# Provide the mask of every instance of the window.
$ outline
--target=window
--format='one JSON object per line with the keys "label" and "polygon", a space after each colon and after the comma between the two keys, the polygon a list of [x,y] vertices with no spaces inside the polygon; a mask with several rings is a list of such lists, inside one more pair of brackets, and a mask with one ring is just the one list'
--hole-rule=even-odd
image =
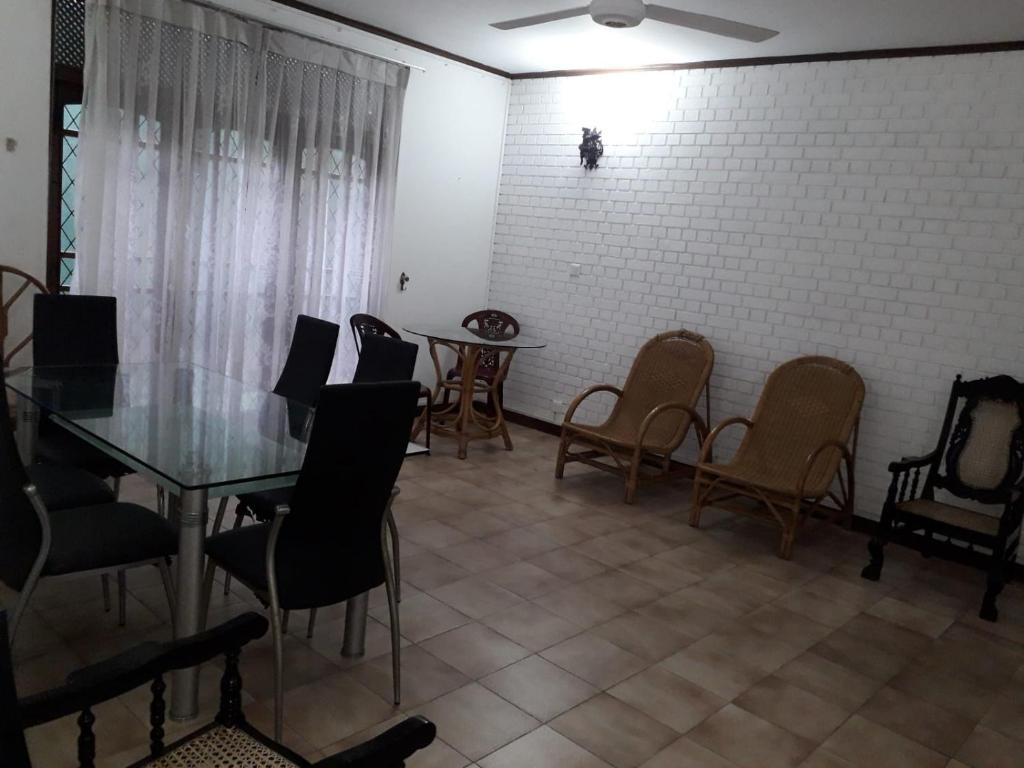
{"label": "window", "polygon": [[67,291],[75,266],[75,182],[78,151],[78,134],[81,118],[82,92],[82,73],[84,54],[84,0],[54,0],[53,17],[52,68],[53,78],[51,94],[49,195],[46,284],[49,291]]}

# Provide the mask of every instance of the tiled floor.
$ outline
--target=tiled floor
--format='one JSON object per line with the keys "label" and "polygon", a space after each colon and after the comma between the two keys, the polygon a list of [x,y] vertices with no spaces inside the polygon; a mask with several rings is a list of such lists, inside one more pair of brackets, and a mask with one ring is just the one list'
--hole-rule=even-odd
{"label": "tiled floor", "polygon": [[[1012,584],[1001,599],[1002,620],[993,626],[975,618],[983,583],[980,573],[891,547],[881,584],[860,580],[865,538],[834,527],[807,531],[790,563],[775,558],[776,531],[711,513],[701,531],[686,525],[690,494],[685,484],[642,491],[638,505],[625,506],[617,479],[573,465],[562,482],[553,479],[554,438],[516,428],[514,453],[477,443],[463,463],[440,438],[433,456],[410,459],[403,470],[397,514],[402,536],[403,711],[392,708],[387,613],[381,593],[373,595],[367,656],[356,661],[339,656],[343,609],[322,610],[314,638],[305,640],[305,615],[293,615],[287,646],[286,741],[304,755],[318,756],[367,738],[409,712],[423,713],[438,725],[439,739],[411,762],[417,768],[514,767],[807,768],[1009,768],[1024,765],[1024,590]],[[103,657],[145,638],[167,636],[166,609],[155,573],[131,573],[128,628],[103,612],[97,577],[42,588],[17,643],[18,674],[23,693],[57,684],[71,668]],[[100,765],[123,766],[146,751],[147,691],[140,691],[97,710]],[[263,729],[270,729],[270,642],[264,637],[243,655],[247,713]],[[65,721],[30,732],[35,764],[51,768],[73,765],[75,725]],[[257,605],[240,586],[227,598],[216,589],[211,623]],[[217,670],[211,666],[202,673],[203,715],[210,717],[217,697]],[[152,503],[152,488],[129,480],[125,497]]]}

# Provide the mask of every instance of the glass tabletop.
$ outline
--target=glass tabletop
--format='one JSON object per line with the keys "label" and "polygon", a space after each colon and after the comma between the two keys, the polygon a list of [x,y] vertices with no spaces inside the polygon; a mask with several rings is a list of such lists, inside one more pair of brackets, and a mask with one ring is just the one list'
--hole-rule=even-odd
{"label": "glass tabletop", "polygon": [[486,336],[476,331],[458,326],[413,325],[402,328],[408,333],[433,339],[461,344],[473,344],[503,349],[542,348],[546,346],[546,342],[523,335],[518,335],[514,337],[496,336]]}
{"label": "glass tabletop", "polygon": [[292,484],[302,462],[312,413],[309,407],[203,368],[182,364],[155,363],[89,367],[73,366],[34,367],[7,374],[7,387],[76,434],[115,457],[167,486],[188,490],[206,488],[215,496]]}

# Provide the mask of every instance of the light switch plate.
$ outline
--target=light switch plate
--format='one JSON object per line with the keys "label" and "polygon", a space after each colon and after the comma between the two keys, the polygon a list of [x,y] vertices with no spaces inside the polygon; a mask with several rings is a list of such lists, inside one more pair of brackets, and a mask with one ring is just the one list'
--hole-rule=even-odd
{"label": "light switch plate", "polygon": [[569,277],[579,277],[581,273],[581,263],[570,263],[569,268]]}

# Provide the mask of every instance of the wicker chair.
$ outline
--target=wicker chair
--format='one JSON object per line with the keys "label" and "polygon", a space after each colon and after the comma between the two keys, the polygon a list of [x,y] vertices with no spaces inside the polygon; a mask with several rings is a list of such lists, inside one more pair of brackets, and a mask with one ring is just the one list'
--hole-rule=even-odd
{"label": "wicker chair", "polygon": [[[864,579],[879,580],[884,560],[884,546],[890,539],[918,546],[926,556],[938,551],[951,555],[962,554],[965,547],[953,543],[959,540],[969,549],[980,547],[989,552],[987,587],[980,612],[981,619],[997,621],[996,600],[1012,570],[1021,535],[1024,500],[1024,385],[1006,375],[965,382],[958,375],[951,391],[937,446],[923,457],[907,457],[889,465],[892,478],[876,534],[869,544],[870,562],[861,572]],[[1001,507],[999,514],[989,514],[934,498],[936,489],[959,499]],[[922,469],[926,472],[923,488],[918,495]],[[935,535],[945,538],[936,542]]]}
{"label": "wicker chair", "polygon": [[[698,528],[704,507],[712,506],[777,522],[783,530],[778,555],[789,560],[797,529],[808,516],[826,514],[835,519],[849,520],[854,510],[854,467],[859,416],[865,390],[863,381],[854,368],[831,357],[801,357],[782,364],[769,376],[752,418],[734,417],[719,424],[706,439],[696,471],[690,524]],[[742,423],[747,431],[730,463],[712,463],[712,446],[725,428]],[[830,510],[822,505],[827,499],[836,506]],[[833,491],[833,484],[838,478],[838,488]]]}
{"label": "wicker chair", "polygon": [[[715,355],[710,344],[703,336],[684,330],[663,333],[646,342],[637,355],[622,390],[609,385],[591,386],[571,403],[564,418],[555,474],[556,478],[563,478],[565,463],[579,462],[624,476],[626,481],[625,502],[633,503],[640,479],[664,479],[673,475],[671,455],[682,443],[691,425],[695,423],[698,440],[702,445],[707,434],[706,422],[695,410],[702,392],[707,393],[705,400],[707,417],[711,418],[708,383]],[[585,399],[598,392],[612,392],[617,398],[611,414],[602,424],[592,425],[573,422],[577,409]],[[571,452],[570,447],[580,443],[586,450]],[[641,472],[642,467],[653,467],[657,472]]]}
{"label": "wicker chair", "polygon": [[[14,356],[31,342],[33,334],[29,333],[8,348],[7,340],[10,330],[10,310],[20,297],[30,291],[41,294],[49,293],[43,283],[31,275],[19,269],[4,265],[0,265],[0,354],[4,368],[9,368]],[[16,286],[9,296],[5,299],[4,284],[8,276],[15,282]]]}
{"label": "wicker chair", "polygon": [[[503,381],[508,369],[502,370],[509,353],[494,349],[482,348],[477,366],[475,392],[487,395],[487,412],[493,414],[495,410],[495,401],[500,405],[503,401]],[[472,313],[464,317],[461,325],[485,338],[514,338],[520,334],[520,324],[516,318],[500,310],[484,309]],[[452,394],[459,395],[461,391],[462,361],[460,357],[446,375],[446,379],[442,385],[444,406],[449,405]]]}

